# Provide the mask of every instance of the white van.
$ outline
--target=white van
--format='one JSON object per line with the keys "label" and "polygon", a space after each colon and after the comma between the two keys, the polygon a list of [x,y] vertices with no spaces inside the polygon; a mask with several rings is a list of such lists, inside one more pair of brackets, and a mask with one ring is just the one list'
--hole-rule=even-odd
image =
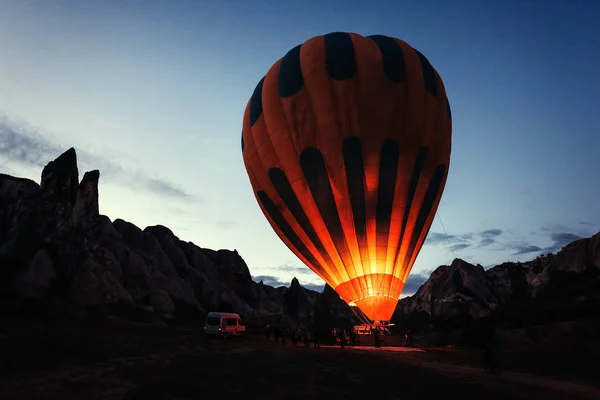
{"label": "white van", "polygon": [[234,313],[209,312],[206,318],[204,329],[205,334],[224,337],[239,336],[243,336],[246,330],[246,328],[238,314]]}

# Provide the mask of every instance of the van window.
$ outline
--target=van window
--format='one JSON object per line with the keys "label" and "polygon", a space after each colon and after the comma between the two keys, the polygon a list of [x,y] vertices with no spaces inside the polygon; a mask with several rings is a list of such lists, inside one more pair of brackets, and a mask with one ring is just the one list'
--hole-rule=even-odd
{"label": "van window", "polygon": [[226,325],[231,326],[229,325],[233,326],[237,325],[237,318],[224,318],[224,321]]}
{"label": "van window", "polygon": [[208,317],[206,321],[206,325],[215,326],[219,326],[220,324],[220,319],[217,317]]}

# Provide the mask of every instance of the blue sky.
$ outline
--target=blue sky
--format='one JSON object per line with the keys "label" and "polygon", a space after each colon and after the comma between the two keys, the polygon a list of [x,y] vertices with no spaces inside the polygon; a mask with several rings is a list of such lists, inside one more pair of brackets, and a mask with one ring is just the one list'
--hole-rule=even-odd
{"label": "blue sky", "polygon": [[[296,275],[303,284],[321,284],[321,280],[298,260],[271,229],[255,201],[242,161],[239,140],[244,109],[256,84],[272,64],[294,46],[316,35],[339,31],[398,36],[425,54],[444,80],[453,113],[453,147],[448,182],[438,211],[456,256],[487,267],[507,260],[526,260],[600,230],[599,184],[600,106],[600,27],[597,23],[600,4],[594,1],[317,1],[151,1],[2,0],[0,4],[0,172],[39,180],[42,166],[72,145],[78,152],[81,171],[100,168],[100,211],[112,219],[122,218],[142,227],[159,224],[170,227],[178,237],[203,247],[237,249],[249,265],[252,274],[271,283],[288,282]],[[437,217],[403,294],[410,294],[430,271],[454,258]]]}

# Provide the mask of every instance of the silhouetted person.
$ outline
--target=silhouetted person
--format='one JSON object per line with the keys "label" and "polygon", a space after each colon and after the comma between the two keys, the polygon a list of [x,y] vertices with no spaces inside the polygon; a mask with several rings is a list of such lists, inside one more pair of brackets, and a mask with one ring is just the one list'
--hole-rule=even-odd
{"label": "silhouetted person", "polygon": [[491,374],[494,372],[493,363],[492,348],[492,344],[490,340],[489,340],[485,343],[484,358],[484,367],[485,371],[487,374]]}
{"label": "silhouetted person", "polygon": [[350,346],[354,347],[356,345],[356,341],[357,335],[355,331],[353,330],[351,330],[349,334],[350,338]]}
{"label": "silhouetted person", "polygon": [[406,334],[405,335],[405,345],[408,347],[413,347],[412,336],[412,334],[410,330],[407,330]]}
{"label": "silhouetted person", "polygon": [[313,337],[313,348],[320,348],[321,333],[320,332],[317,328],[314,332]]}
{"label": "silhouetted person", "polygon": [[498,345],[493,328],[490,332],[488,339],[485,344],[484,357],[484,369],[487,374],[495,374],[500,373],[499,362],[498,357]]}
{"label": "silhouetted person", "polygon": [[266,328],[265,329],[265,335],[267,342],[268,340],[269,342],[272,331],[272,328],[270,324],[267,324]]}
{"label": "silhouetted person", "polygon": [[345,334],[344,330],[340,329],[337,329],[337,334],[340,347],[343,349],[345,344]]}
{"label": "silhouetted person", "polygon": [[280,330],[278,326],[275,326],[273,330],[273,333],[274,343],[278,343],[279,338],[280,334]]}
{"label": "silhouetted person", "polygon": [[379,335],[379,330],[377,329],[375,329],[374,334],[374,347],[378,348],[382,346],[381,345]]}
{"label": "silhouetted person", "polygon": [[310,332],[308,331],[306,331],[304,335],[304,343],[305,347],[309,347],[310,346],[311,336]]}
{"label": "silhouetted person", "polygon": [[287,328],[282,328],[280,332],[281,337],[281,341],[282,345],[286,345]]}

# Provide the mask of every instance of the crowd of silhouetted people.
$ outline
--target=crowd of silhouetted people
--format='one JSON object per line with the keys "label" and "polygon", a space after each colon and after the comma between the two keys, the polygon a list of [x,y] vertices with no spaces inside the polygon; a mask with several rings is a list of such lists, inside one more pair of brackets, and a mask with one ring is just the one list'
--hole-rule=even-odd
{"label": "crowd of silhouetted people", "polygon": [[321,333],[317,330],[311,330],[301,327],[297,327],[292,329],[283,327],[267,325],[265,328],[265,336],[268,341],[272,339],[275,344],[280,343],[285,346],[289,339],[294,347],[295,346],[302,342],[305,347],[310,347],[311,342],[315,348],[320,348],[321,342]]}
{"label": "crowd of silhouetted people", "polygon": [[[278,326],[273,326],[269,324],[265,328],[265,336],[267,341],[273,340],[275,344],[287,345],[288,339],[294,347],[301,343],[307,348],[312,344],[314,348],[320,348],[324,338],[326,342],[334,342],[336,346],[343,348],[347,346],[353,347],[359,344],[359,336],[354,330],[343,328],[333,328],[330,332],[330,337],[323,337],[322,332],[317,329],[309,329],[302,327],[297,327],[292,329]],[[485,341],[484,348],[484,369],[487,374],[497,374],[501,372],[497,361],[496,350],[497,344],[493,332],[490,332],[490,337]],[[404,346],[409,347],[413,347],[412,332],[408,329],[404,335]],[[378,329],[373,330],[374,346],[381,347],[381,334]]]}
{"label": "crowd of silhouetted people", "polygon": [[[267,341],[272,341],[276,344],[286,345],[289,341],[294,346],[301,344],[308,348],[312,344],[314,348],[320,348],[321,344],[326,343],[333,343],[340,348],[356,346],[360,344],[359,335],[354,330],[345,328],[334,328],[327,334],[324,335],[322,331],[318,329],[308,329],[304,327],[288,328],[270,324],[265,327],[265,336]],[[382,342],[379,330],[376,328],[373,332],[374,347],[381,347]],[[406,347],[413,347],[412,335],[409,329],[404,335]]]}
{"label": "crowd of silhouetted people", "polygon": [[289,340],[293,346],[303,343],[305,347],[310,347],[311,343],[315,349],[320,347],[324,340],[329,343],[333,339],[338,347],[344,348],[346,346],[355,346],[357,335],[353,330],[339,328],[335,328],[330,332],[331,336],[327,338],[323,336],[321,331],[317,329],[310,329],[299,327],[291,329],[283,327],[267,325],[265,328],[265,336],[268,341],[272,339],[274,343],[280,343],[285,346]]}

